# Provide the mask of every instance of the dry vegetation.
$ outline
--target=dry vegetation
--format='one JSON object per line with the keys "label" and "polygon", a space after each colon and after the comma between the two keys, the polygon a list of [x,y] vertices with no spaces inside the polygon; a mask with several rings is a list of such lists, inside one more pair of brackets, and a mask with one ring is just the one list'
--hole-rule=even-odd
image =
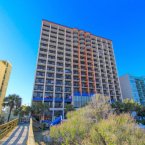
{"label": "dry vegetation", "polygon": [[54,142],[50,144],[59,145],[145,145],[145,135],[143,131],[137,127],[137,125],[130,115],[124,113],[119,115],[113,114],[111,107],[108,103],[104,103],[104,100],[100,99],[103,97],[99,96],[98,97],[92,100],[89,105],[76,111],[69,112],[67,115],[68,119],[67,121],[56,127],[52,127],[50,131],[50,135],[53,141]]}

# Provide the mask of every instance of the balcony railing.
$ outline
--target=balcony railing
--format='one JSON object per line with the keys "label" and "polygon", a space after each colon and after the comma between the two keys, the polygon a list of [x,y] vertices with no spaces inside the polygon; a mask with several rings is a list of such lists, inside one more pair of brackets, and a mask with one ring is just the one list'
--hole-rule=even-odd
{"label": "balcony railing", "polygon": [[13,127],[16,127],[18,123],[18,119],[15,119],[7,123],[0,125],[0,139],[1,139],[5,136],[13,129],[15,128]]}

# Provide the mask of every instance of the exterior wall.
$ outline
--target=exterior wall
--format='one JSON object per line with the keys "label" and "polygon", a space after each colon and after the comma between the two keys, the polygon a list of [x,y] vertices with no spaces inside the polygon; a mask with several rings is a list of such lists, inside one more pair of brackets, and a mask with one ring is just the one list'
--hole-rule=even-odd
{"label": "exterior wall", "polygon": [[33,95],[33,101],[40,101],[47,102],[52,111],[52,114],[55,115],[55,110],[64,112],[65,105],[72,103],[76,107],[80,107],[90,100],[91,96],[97,93],[105,96],[109,96],[111,100],[122,100],[119,82],[116,68],[116,64],[112,45],[112,41],[104,38],[98,37],[88,32],[63,26],[50,22],[43,20],[42,23],[39,51],[38,57],[34,88]]}
{"label": "exterior wall", "polygon": [[132,91],[131,94],[132,92],[133,99],[135,102],[140,103],[140,99],[139,94],[137,88],[137,84],[134,76],[129,75],[130,86]]}
{"label": "exterior wall", "polygon": [[136,102],[140,104],[145,105],[145,84],[144,77],[137,77],[130,75],[127,75],[120,77],[121,91],[122,91],[123,99],[127,98],[132,99]]}
{"label": "exterior wall", "polygon": [[10,74],[11,70],[11,66],[8,62],[4,61],[0,61],[0,115],[1,113],[3,100],[6,94],[6,92],[8,84]]}
{"label": "exterior wall", "polygon": [[134,78],[136,85],[136,90],[137,90],[140,102],[140,104],[145,105],[145,84],[144,77],[136,77]]}
{"label": "exterior wall", "polygon": [[120,82],[120,83],[122,94],[123,99],[128,99],[126,98],[130,99],[133,99],[132,89],[130,85],[130,82],[129,75],[124,75],[126,76],[123,76],[119,78]]}

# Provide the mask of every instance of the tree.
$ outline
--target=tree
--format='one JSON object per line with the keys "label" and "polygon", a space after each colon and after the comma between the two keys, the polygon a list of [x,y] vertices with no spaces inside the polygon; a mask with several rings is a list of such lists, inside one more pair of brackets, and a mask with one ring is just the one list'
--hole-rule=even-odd
{"label": "tree", "polygon": [[39,120],[41,120],[42,115],[44,120],[44,116],[49,114],[50,113],[49,108],[49,107],[46,103],[40,102],[33,102],[31,110],[32,111],[32,115],[35,115],[39,117]]}
{"label": "tree", "polygon": [[65,109],[66,112],[70,111],[74,111],[74,108],[72,104],[66,104],[65,107],[66,111]]}
{"label": "tree", "polygon": [[31,107],[26,105],[23,105],[17,109],[14,110],[14,115],[19,115],[19,117],[24,117],[25,115],[29,115],[29,114],[31,111]]}
{"label": "tree", "polygon": [[13,109],[18,109],[21,105],[21,99],[18,95],[14,94],[13,94],[11,95],[10,95],[4,99],[4,101],[3,106],[5,106],[3,107],[8,106],[10,109],[8,117],[7,122],[9,122],[11,114]]}
{"label": "tree", "polygon": [[118,114],[123,113],[131,113],[133,111],[137,111],[140,105],[134,102],[133,100],[125,99],[123,102],[117,101],[112,104],[111,105],[113,109],[114,107],[114,111]]}
{"label": "tree", "polygon": [[2,115],[0,115],[0,125],[4,123],[4,116]]}

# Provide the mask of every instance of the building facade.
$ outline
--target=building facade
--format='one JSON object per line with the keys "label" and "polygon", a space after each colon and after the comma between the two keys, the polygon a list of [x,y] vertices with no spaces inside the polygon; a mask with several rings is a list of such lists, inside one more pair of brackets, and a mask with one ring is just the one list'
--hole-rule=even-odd
{"label": "building facade", "polygon": [[0,61],[0,113],[1,115],[3,101],[4,97],[5,97],[7,88],[10,75],[11,71],[11,64],[9,62],[5,61]]}
{"label": "building facade", "polygon": [[130,75],[126,74],[128,75],[125,75],[121,77],[120,78],[120,82],[121,88],[123,99],[129,98],[127,99],[132,99],[136,102],[140,104],[145,105],[145,77],[137,77]]}
{"label": "building facade", "polygon": [[102,94],[105,96],[109,96],[111,100],[122,100],[119,81],[116,68],[116,64],[113,50],[112,45],[112,41],[101,37],[98,37],[88,32],[87,32],[73,28],[71,28],[43,20],[42,23],[40,42],[38,57],[34,88],[33,95],[33,101],[40,101],[47,102],[50,106],[50,110],[52,110],[52,113],[55,117],[55,112],[59,111],[64,113],[65,105],[72,104],[76,107],[80,107],[87,103],[94,94]]}

